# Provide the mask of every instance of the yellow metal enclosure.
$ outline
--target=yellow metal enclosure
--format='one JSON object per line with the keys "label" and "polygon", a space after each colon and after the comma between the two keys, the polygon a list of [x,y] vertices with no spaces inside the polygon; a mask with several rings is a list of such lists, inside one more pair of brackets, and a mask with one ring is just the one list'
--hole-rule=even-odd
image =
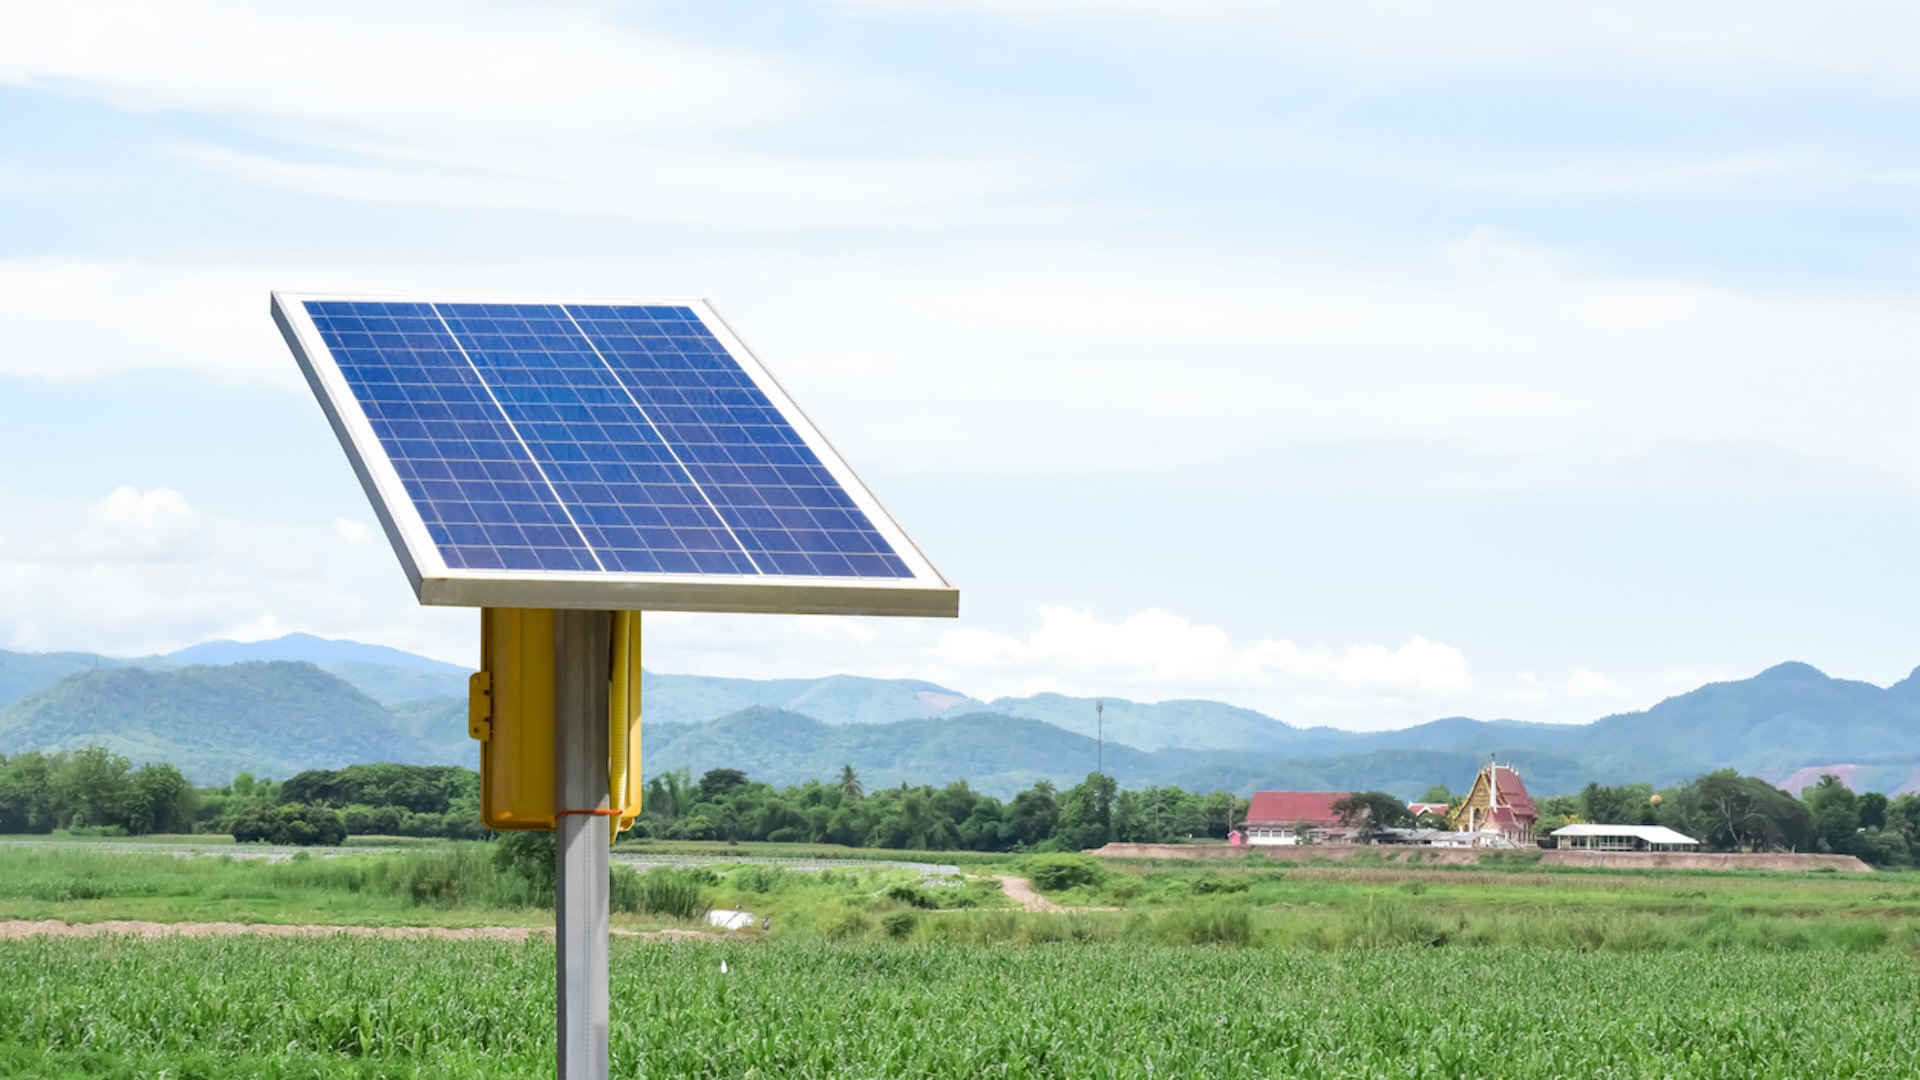
{"label": "yellow metal enclosure", "polygon": [[[469,734],[481,743],[480,787],[483,823],[495,830],[554,830],[559,809],[590,810],[595,808],[558,808],[554,797],[554,612],[543,609],[483,608],[481,614],[481,669],[470,679]],[[641,637],[639,612],[612,612],[612,654],[609,658],[609,819],[612,833],[629,828],[640,811],[641,767]]]}

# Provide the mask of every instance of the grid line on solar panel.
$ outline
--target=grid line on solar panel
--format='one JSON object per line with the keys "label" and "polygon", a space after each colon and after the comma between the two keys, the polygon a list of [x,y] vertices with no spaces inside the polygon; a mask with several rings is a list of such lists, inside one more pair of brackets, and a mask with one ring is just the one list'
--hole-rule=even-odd
{"label": "grid line on solar panel", "polygon": [[489,405],[484,386],[425,304],[310,302],[309,314],[329,347],[433,541],[450,567],[486,570],[591,570],[595,565],[582,537],[555,528],[564,518],[556,498],[543,490],[505,420]]}
{"label": "grid line on solar panel", "polygon": [[558,308],[545,305],[443,305],[450,331],[466,347],[487,380],[503,383],[502,408],[528,439],[531,454],[554,484],[562,502],[588,520],[583,529],[591,546],[604,555],[612,570],[710,574],[756,574],[761,572],[647,418],[636,409],[601,360]]}
{"label": "grid line on solar panel", "polygon": [[909,578],[911,571],[818,456],[692,309],[686,307],[516,304],[412,304],[310,300],[307,306],[449,566],[476,569],[616,570],[630,572]]}
{"label": "grid line on solar panel", "polygon": [[912,573],[812,449],[708,329],[687,308],[567,304],[565,311],[640,407],[674,443],[687,470],[748,549],[781,574],[908,578]]}

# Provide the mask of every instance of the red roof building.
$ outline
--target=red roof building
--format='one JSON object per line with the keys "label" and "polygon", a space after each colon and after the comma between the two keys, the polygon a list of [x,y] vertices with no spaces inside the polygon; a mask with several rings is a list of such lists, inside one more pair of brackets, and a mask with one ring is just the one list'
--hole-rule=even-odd
{"label": "red roof building", "polygon": [[1348,796],[1348,792],[1266,792],[1253,793],[1243,828],[1248,845],[1288,845],[1330,838],[1347,830],[1332,808],[1334,803]]}

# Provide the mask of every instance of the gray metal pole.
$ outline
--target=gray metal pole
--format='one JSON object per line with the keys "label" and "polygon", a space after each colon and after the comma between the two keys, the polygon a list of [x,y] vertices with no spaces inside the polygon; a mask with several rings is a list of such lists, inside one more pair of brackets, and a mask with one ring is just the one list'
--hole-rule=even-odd
{"label": "gray metal pole", "polygon": [[[562,814],[556,825],[557,1080],[606,1080],[609,1074],[609,833],[607,817],[589,814]],[[556,611],[555,616],[555,794],[558,810],[588,810],[609,808],[609,733],[610,617],[606,612]]]}

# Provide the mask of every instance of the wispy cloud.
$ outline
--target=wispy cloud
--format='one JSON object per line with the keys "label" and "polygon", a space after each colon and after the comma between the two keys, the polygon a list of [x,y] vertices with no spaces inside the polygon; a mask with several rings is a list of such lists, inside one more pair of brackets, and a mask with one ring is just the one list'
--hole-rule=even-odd
{"label": "wispy cloud", "polygon": [[1580,722],[1626,708],[1642,708],[1665,696],[1670,678],[1653,687],[1636,686],[1583,668],[1550,680],[1529,673],[1488,679],[1475,673],[1461,649],[1417,635],[1396,644],[1306,645],[1282,639],[1237,640],[1225,630],[1153,608],[1115,621],[1064,606],[1042,606],[1028,629],[1013,633],[966,625],[947,627],[883,620],[648,614],[649,665],[654,670],[751,677],[805,676],[844,672],[874,677],[927,679],[982,699],[1049,692],[1142,699],[1207,698],[1255,708],[1294,724],[1370,729],[1404,726],[1454,714]]}
{"label": "wispy cloud", "polygon": [[225,128],[217,139],[180,147],[189,160],[266,185],[359,200],[609,213],[683,222],[786,226],[901,224],[941,219],[942,212],[974,200],[1042,187],[1057,179],[1058,165],[967,157],[935,158],[872,147],[857,154],[810,150],[791,130],[880,95],[868,82],[763,51],[702,44],[634,26],[601,4],[552,4],[533,9],[451,0],[400,5],[356,2],[300,7],[215,0],[79,5],[27,2],[12,7],[0,45],[0,83],[97,100],[134,113],[195,113]]}
{"label": "wispy cloud", "polygon": [[[673,259],[674,275],[718,296],[800,398],[843,442],[895,470],[1108,470],[1271,458],[1286,447],[1391,443],[1457,445],[1494,461],[1567,460],[1573,476],[1594,463],[1689,447],[1728,447],[1757,469],[1804,461],[1920,485],[1920,446],[1912,439],[1908,403],[1920,398],[1909,342],[1920,339],[1920,313],[1909,298],[1754,293],[1680,280],[1611,278],[1577,273],[1563,256],[1479,229],[1420,264],[1390,269],[1230,265],[1185,257],[1018,249],[911,259],[788,257],[717,261],[697,254]],[[662,277],[653,265],[486,268],[185,268],[117,262],[0,259],[0,374],[82,377],[156,366],[299,385],[263,310],[268,288],[540,292]],[[846,319],[848,298],[858,298],[860,319]]]}
{"label": "wispy cloud", "polygon": [[1910,42],[1920,35],[1920,8],[1887,0],[1843,0],[1815,5],[1789,0],[1711,0],[1679,5],[1652,0],[1623,0],[1609,4],[1545,5],[1515,0],[1358,0],[1337,4],[1227,0],[821,0],[840,9],[866,12],[980,16],[1024,22],[1125,20],[1149,23],[1153,32],[1183,39],[1230,40],[1235,49],[1258,48],[1312,66],[1397,78],[1448,72],[1482,75],[1495,70],[1547,71],[1639,67],[1706,81],[1749,78],[1766,71],[1830,75],[1906,92],[1920,91],[1920,70],[1911,61]]}

